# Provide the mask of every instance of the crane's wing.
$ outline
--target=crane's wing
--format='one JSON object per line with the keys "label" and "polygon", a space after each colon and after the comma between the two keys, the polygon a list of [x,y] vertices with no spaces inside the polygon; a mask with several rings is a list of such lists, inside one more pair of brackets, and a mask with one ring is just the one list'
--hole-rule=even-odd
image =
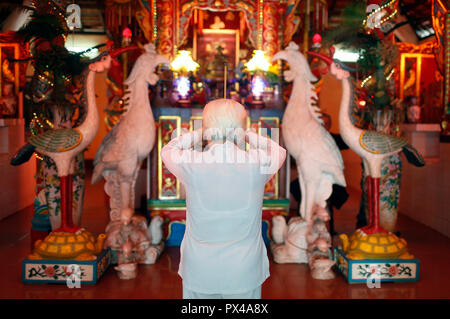
{"label": "crane's wing", "polygon": [[112,128],[107,134],[104,138],[96,153],[94,161],[94,166],[101,162],[108,163],[112,163],[126,159],[133,155],[133,143],[127,140],[123,137],[131,135],[126,131],[132,129],[126,125],[122,125],[123,121],[121,121]]}
{"label": "crane's wing", "polygon": [[307,129],[308,133],[308,136],[304,136],[302,140],[304,144],[304,149],[306,150],[307,156],[314,159],[314,161],[318,162],[336,178],[336,184],[346,186],[344,174],[343,175],[344,163],[341,154],[337,145],[330,133],[321,125],[312,125]]}
{"label": "crane's wing", "polygon": [[321,134],[323,135],[325,143],[324,146],[326,150],[331,156],[332,163],[330,163],[330,165],[334,163],[334,165],[337,165],[340,169],[344,170],[344,164],[341,153],[340,154],[339,148],[330,133],[322,126],[320,126],[321,130]]}
{"label": "crane's wing", "polygon": [[330,133],[321,125],[310,125],[307,129],[307,136],[303,136],[301,139],[307,154],[313,156],[317,161],[322,163],[325,165],[336,166],[341,169],[345,168],[341,154],[337,145]]}
{"label": "crane's wing", "polygon": [[394,152],[400,152],[404,146],[408,145],[407,140],[400,138],[384,134],[379,132],[373,131],[363,131],[360,137],[360,145],[367,151],[373,154],[386,154]]}
{"label": "crane's wing", "polygon": [[29,137],[28,143],[39,149],[53,153],[65,152],[70,150],[78,146],[82,140],[82,136],[81,132],[74,128],[69,129],[61,129],[49,130],[41,134]]}
{"label": "crane's wing", "polygon": [[118,123],[107,133],[97,151],[94,160],[94,166],[101,162],[105,156],[105,154],[109,153],[114,146],[113,145],[115,140],[116,142],[118,135],[119,128],[118,130],[118,128],[120,123]]}

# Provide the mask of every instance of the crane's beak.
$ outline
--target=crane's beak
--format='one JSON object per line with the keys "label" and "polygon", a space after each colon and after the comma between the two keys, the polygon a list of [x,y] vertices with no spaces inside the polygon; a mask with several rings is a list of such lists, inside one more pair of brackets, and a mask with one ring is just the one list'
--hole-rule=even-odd
{"label": "crane's beak", "polygon": [[[348,66],[336,59],[332,59],[331,57],[324,55],[320,53],[308,51],[308,54],[312,54],[311,55],[319,58],[324,61],[329,65],[325,68],[320,71],[324,74],[328,72],[330,67],[332,63],[336,63],[339,64],[340,68],[346,71],[351,72],[355,72],[358,70]],[[332,53],[332,57],[334,54],[334,48],[332,47],[331,46],[330,51]]]}
{"label": "crane's beak", "polygon": [[279,60],[283,60],[287,61],[287,53],[284,51],[281,51],[277,52],[274,56],[273,55],[272,62]]}
{"label": "crane's beak", "polygon": [[328,73],[330,67],[333,62],[333,59],[328,56],[324,55],[320,53],[309,51],[308,50],[308,54],[309,54],[318,58],[322,60],[327,63],[328,66],[327,67],[320,70],[321,73],[324,74]]}

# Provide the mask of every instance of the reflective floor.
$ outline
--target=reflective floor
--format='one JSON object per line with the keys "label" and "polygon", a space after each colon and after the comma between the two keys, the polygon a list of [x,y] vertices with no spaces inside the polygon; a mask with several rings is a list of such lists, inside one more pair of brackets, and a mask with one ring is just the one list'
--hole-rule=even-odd
{"label": "reflective floor", "polygon": [[[337,274],[335,279],[326,281],[315,280],[310,277],[308,267],[304,265],[294,264],[277,264],[270,262],[270,276],[262,286],[262,298],[309,298],[313,299],[330,298],[450,298],[450,239],[427,227],[401,215],[398,222],[398,229],[407,240],[411,251],[421,261],[420,280],[416,283],[383,283],[380,288],[369,289],[365,284],[347,284],[343,277]],[[137,298],[181,298],[182,294],[181,278],[177,274],[179,259],[179,247],[168,247],[155,265],[139,265],[139,275],[135,280],[121,281],[111,267],[97,285],[83,285],[79,288],[70,289],[64,285],[45,285],[25,284],[21,283],[21,264],[23,259],[29,252],[30,241],[29,230],[33,211],[31,206],[0,222],[0,298]],[[87,181],[85,204],[82,225],[92,232],[97,233],[104,231],[108,219],[106,205],[107,200],[103,192],[103,184],[92,185]],[[335,227],[337,231],[349,233],[353,231],[358,203],[355,201],[346,203],[343,208],[335,213]]]}

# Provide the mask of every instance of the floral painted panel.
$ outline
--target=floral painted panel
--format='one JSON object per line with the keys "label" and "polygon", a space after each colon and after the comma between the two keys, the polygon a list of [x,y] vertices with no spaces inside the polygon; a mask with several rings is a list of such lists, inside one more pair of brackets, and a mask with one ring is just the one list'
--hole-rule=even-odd
{"label": "floral painted panel", "polygon": [[400,192],[402,161],[399,154],[394,154],[384,159],[381,168],[380,191],[380,225],[390,231],[394,231],[396,223],[398,211],[398,207]]}
{"label": "floral painted panel", "polygon": [[[39,280],[65,280],[72,275],[74,271],[71,265],[63,264],[27,264],[25,269],[26,271],[26,279]],[[87,278],[92,281],[92,266],[88,265],[89,266],[80,266],[80,271],[79,276],[80,280],[86,280]]]}
{"label": "floral painted panel", "polygon": [[[402,162],[400,154],[395,154],[383,159],[382,163],[380,183],[380,223],[382,227],[390,231],[394,231],[395,229],[398,211],[398,207],[400,192]],[[361,199],[361,205],[365,212],[366,220],[368,220],[367,187],[366,178],[363,177],[361,185],[363,191]]]}
{"label": "floral painted panel", "polygon": [[[46,203],[41,203],[47,205],[52,229],[59,227],[60,221],[60,203],[61,199],[60,190],[60,182],[57,173],[56,163],[49,157],[45,155],[39,164],[39,169],[36,178],[37,183],[36,190],[37,195],[42,190],[44,190]],[[79,225],[81,221],[81,218],[83,207],[85,180],[85,171],[84,156],[82,152],[75,157],[75,169],[73,177],[73,219],[75,224]],[[42,201],[42,199],[37,198],[35,199]]]}
{"label": "floral painted panel", "polygon": [[380,280],[380,282],[385,282],[406,281],[413,282],[419,280],[419,269],[420,265],[419,260],[415,259],[406,260],[398,259],[383,259],[377,260],[373,259],[357,260],[348,259],[342,249],[335,246],[334,251],[334,260],[336,261],[336,265],[341,274],[345,277],[349,283],[366,283],[372,280]]}
{"label": "floral painted panel", "polygon": [[415,278],[417,274],[417,264],[413,262],[393,262],[395,263],[384,262],[376,263],[372,262],[370,263],[352,263],[352,279],[354,280],[375,278],[380,279],[408,279]]}

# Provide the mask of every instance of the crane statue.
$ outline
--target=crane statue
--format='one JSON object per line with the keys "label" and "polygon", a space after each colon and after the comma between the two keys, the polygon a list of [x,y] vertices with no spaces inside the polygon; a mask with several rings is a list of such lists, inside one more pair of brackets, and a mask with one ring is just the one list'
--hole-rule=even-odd
{"label": "crane statue", "polygon": [[368,225],[358,229],[349,239],[344,233],[340,235],[343,245],[343,249],[349,259],[383,259],[390,258],[413,259],[413,255],[408,252],[406,241],[387,231],[380,226],[379,215],[380,211],[379,202],[379,187],[381,172],[381,165],[384,158],[402,151],[409,162],[419,167],[425,165],[423,158],[406,140],[378,132],[365,130],[355,127],[351,120],[351,112],[352,93],[349,69],[337,59],[314,52],[309,53],[325,61],[329,66],[321,71],[325,73],[329,70],[337,79],[342,81],[342,88],[343,92],[340,105],[339,116],[339,126],[342,137],[349,147],[363,159],[364,173],[367,178],[368,187],[369,219]]}
{"label": "crane statue", "polygon": [[312,217],[314,205],[316,204],[322,207],[326,207],[326,201],[332,192],[332,183],[346,187],[345,178],[343,172],[344,167],[341,155],[335,142],[329,133],[323,126],[323,122],[320,118],[319,109],[313,105],[312,99],[318,99],[311,82],[317,80],[311,71],[305,57],[298,51],[298,47],[294,42],[290,42],[286,48],[274,55],[273,60],[283,59],[289,63],[290,70],[285,71],[285,77],[287,81],[293,81],[292,93],[282,119],[282,132],[284,141],[289,152],[296,160],[302,197],[300,208],[300,214],[306,221],[310,222]]}
{"label": "crane statue", "polygon": [[165,57],[157,54],[152,43],[144,45],[145,52],[137,59],[129,76],[124,83],[129,87],[124,99],[130,106],[118,124],[113,127],[104,138],[96,154],[94,161],[95,166],[91,182],[95,185],[103,176],[106,180],[105,191],[110,197],[110,216],[112,222],[120,219],[121,210],[134,207],[134,188],[141,163],[149,154],[155,144],[155,124],[150,104],[148,90],[148,84],[153,85],[158,81],[158,77],[154,72],[155,67],[162,63],[169,64],[169,60]]}
{"label": "crane statue", "polygon": [[381,233],[387,233],[388,232],[379,225],[379,185],[381,174],[381,165],[384,158],[403,151],[408,161],[417,166],[425,166],[424,160],[414,147],[409,144],[407,140],[378,132],[365,130],[355,127],[352,122],[350,116],[352,95],[351,91],[350,74],[346,66],[337,60],[319,53],[311,52],[309,53],[325,61],[329,66],[325,71],[329,70],[337,79],[342,81],[342,85],[343,93],[340,106],[339,117],[339,122],[340,132],[345,143],[363,159],[364,172],[367,177],[368,183],[369,213],[369,224],[359,229],[366,234]]}
{"label": "crane statue", "polygon": [[53,230],[45,239],[36,241],[33,252],[29,255],[29,259],[59,259],[82,260],[93,260],[102,251],[106,236],[100,233],[96,241],[92,234],[79,226],[73,223],[72,186],[72,177],[74,170],[74,157],[87,148],[97,134],[99,121],[95,92],[95,73],[103,72],[110,67],[115,57],[129,49],[125,48],[100,55],[93,63],[89,64],[89,71],[87,75],[85,84],[87,103],[87,114],[82,124],[78,127],[66,129],[65,128],[49,130],[29,138],[28,143],[21,148],[11,160],[11,165],[19,165],[29,160],[35,152],[48,156],[55,162],[60,181],[61,199],[61,222],[59,227]]}
{"label": "crane statue", "polygon": [[85,84],[87,101],[87,114],[85,119],[80,126],[73,128],[65,128],[49,130],[37,135],[30,137],[27,144],[22,147],[14,156],[11,161],[11,165],[19,165],[24,163],[30,159],[34,152],[49,156],[55,162],[60,181],[61,197],[61,222],[60,227],[52,231],[54,232],[65,232],[74,233],[82,229],[73,223],[72,216],[72,177],[74,169],[74,159],[77,154],[83,151],[92,141],[97,134],[99,123],[99,119],[96,102],[94,80],[95,82],[95,74],[103,72],[110,67],[112,60],[118,55],[123,52],[123,48],[109,53],[105,53],[99,56],[93,63],[89,64],[89,71],[87,75]]}

